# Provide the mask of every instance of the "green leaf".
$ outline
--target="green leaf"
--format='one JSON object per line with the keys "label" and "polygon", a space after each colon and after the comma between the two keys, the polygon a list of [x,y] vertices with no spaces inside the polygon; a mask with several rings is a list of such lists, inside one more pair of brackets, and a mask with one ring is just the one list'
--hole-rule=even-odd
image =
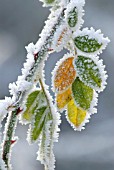
{"label": "green leaf", "polygon": [[27,107],[26,111],[25,111],[23,116],[25,119],[31,123],[30,126],[29,132],[28,135],[28,139],[30,143],[32,143],[36,141],[37,141],[37,138],[38,140],[40,133],[41,135],[42,130],[44,127],[46,122],[52,120],[52,114],[50,112],[49,105],[48,107],[47,101],[45,95],[43,91],[35,91],[33,92],[32,92],[29,96],[27,100]]}
{"label": "green leaf", "polygon": [[74,7],[73,10],[68,13],[68,19],[67,17],[68,25],[71,27],[75,27],[77,23],[78,19],[78,17],[76,7]]}
{"label": "green leaf", "polygon": [[48,108],[44,106],[45,107],[42,107],[38,109],[35,110],[35,115],[34,122],[31,128],[31,133],[30,131],[31,135],[30,134],[31,137],[31,141],[36,141],[38,139],[43,127],[45,123],[46,114],[50,113],[49,112],[49,109]]}
{"label": "green leaf", "polygon": [[33,92],[28,96],[26,104],[26,109],[22,116],[23,119],[29,122],[31,122],[32,118],[32,116],[34,113],[36,109],[37,108],[44,107],[42,106],[47,106],[47,101],[43,92],[43,91],[40,90],[39,92],[38,90]]}
{"label": "green leaf", "polygon": [[100,72],[96,63],[90,58],[82,56],[78,56],[78,57],[75,62],[77,73],[81,81],[85,83],[87,85],[95,89],[98,88],[102,87],[101,86],[102,81],[101,77]]}
{"label": "green leaf", "polygon": [[24,119],[28,121],[31,121],[31,118],[34,113],[35,108],[36,109],[38,101],[38,96],[40,92],[40,90],[39,92],[38,90],[33,92],[28,96],[26,104],[26,109],[22,116],[23,118]]}
{"label": "green leaf", "polygon": [[55,160],[53,150],[53,136],[55,131],[55,127],[53,125],[53,120],[50,120],[50,116],[47,116],[45,120],[46,120],[45,123],[45,124],[42,131],[42,135],[39,147],[38,157],[38,161],[39,159],[43,165],[44,163],[45,168],[46,166],[48,170],[50,169],[50,166],[53,170],[54,168]]}
{"label": "green leaf", "polygon": [[82,124],[85,120],[86,118],[87,112],[77,107],[73,98],[68,104],[67,107],[67,114],[68,120],[71,125],[73,125],[74,129],[77,130],[79,129],[77,128],[81,129],[82,125]]}
{"label": "green leaf", "polygon": [[87,86],[81,81],[80,81],[79,77],[78,79],[77,77],[72,85],[72,88],[73,96],[77,105],[78,106],[84,110],[88,110],[90,107],[93,97],[93,89]]}
{"label": "green leaf", "polygon": [[83,52],[90,53],[96,52],[97,51],[101,48],[102,44],[103,43],[99,43],[95,38],[91,38],[87,35],[83,35],[85,36],[76,36],[78,37],[74,38],[74,42],[77,48]]}

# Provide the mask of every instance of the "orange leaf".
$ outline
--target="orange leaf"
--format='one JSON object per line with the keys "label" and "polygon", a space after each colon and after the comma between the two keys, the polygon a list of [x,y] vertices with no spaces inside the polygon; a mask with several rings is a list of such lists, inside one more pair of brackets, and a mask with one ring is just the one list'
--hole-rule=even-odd
{"label": "orange leaf", "polygon": [[59,92],[64,90],[68,88],[73,82],[76,76],[76,72],[74,68],[73,63],[74,57],[69,57],[71,58],[68,58],[64,61],[63,62],[58,68],[56,72],[54,82],[55,90],[57,90]]}

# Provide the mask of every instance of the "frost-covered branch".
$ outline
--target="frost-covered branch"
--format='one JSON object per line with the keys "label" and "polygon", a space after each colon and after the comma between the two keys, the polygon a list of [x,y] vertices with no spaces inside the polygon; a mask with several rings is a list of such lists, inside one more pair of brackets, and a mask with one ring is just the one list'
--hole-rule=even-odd
{"label": "frost-covered branch", "polygon": [[[11,105],[6,106],[6,110],[2,113],[6,114],[8,109],[12,109],[14,110],[10,112],[8,117],[7,122],[5,129],[5,133],[4,131],[5,136],[3,144],[3,151],[2,155],[3,159],[5,162],[7,167],[9,167],[9,156],[13,139],[15,127],[17,123],[18,114],[20,113],[23,108],[22,109],[23,102],[25,99],[25,98],[29,92],[33,87],[34,84],[31,83],[36,82],[34,83],[38,82],[41,75],[39,74],[41,71],[41,64],[49,50],[50,49],[53,37],[56,31],[59,26],[63,22],[64,16],[64,9],[61,9],[56,11],[57,12],[55,16],[52,13],[49,17],[49,19],[46,24],[43,31],[42,31],[40,40],[37,42],[35,46],[32,44],[31,44],[27,47],[28,53],[27,58],[28,56],[27,62],[23,65],[26,66],[22,70],[23,75],[18,77],[16,84],[14,83],[9,85],[10,91],[10,92],[13,96],[12,99],[13,101]],[[4,107],[1,108],[4,109]],[[39,75],[36,74],[38,73]],[[47,29],[48,27],[48,31]]]}
{"label": "frost-covered branch", "polygon": [[[38,159],[43,165],[44,163],[45,170],[54,170],[55,166],[55,159],[53,151],[53,144],[58,141],[58,135],[60,122],[60,116],[59,112],[65,110],[67,120],[76,131],[80,131],[85,128],[85,124],[88,123],[91,115],[97,112],[96,108],[98,100],[98,93],[104,90],[106,86],[107,73],[103,64],[103,61],[99,59],[98,55],[104,50],[109,42],[109,39],[102,34],[100,29],[96,31],[92,28],[87,28],[81,29],[84,22],[83,19],[84,12],[83,7],[85,3],[85,0],[41,0],[44,6],[52,6],[51,11],[45,26],[40,35],[40,38],[36,44],[30,43],[27,48],[27,58],[22,71],[22,75],[18,77],[17,81],[9,85],[10,93],[13,96],[10,98],[6,97],[5,100],[0,101],[0,121],[2,122],[4,118],[8,115],[4,133],[4,138],[2,146],[2,158],[5,164],[0,165],[1,170],[7,169],[11,169],[10,160],[12,146],[17,140],[14,136],[16,126],[19,118],[21,124],[29,124],[29,128],[27,134],[27,139],[30,145],[39,141]],[[52,98],[49,92],[49,88],[45,83],[45,77],[44,70],[45,62],[48,58],[49,53],[61,51],[64,47],[70,51],[62,57],[57,63],[52,73],[52,89],[55,94],[55,102]]]}

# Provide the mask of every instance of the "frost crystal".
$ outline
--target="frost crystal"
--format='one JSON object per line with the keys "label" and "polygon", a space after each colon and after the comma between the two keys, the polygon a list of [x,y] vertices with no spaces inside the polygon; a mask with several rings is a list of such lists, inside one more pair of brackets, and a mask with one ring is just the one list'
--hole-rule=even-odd
{"label": "frost crystal", "polygon": [[9,97],[5,97],[5,100],[0,100],[0,121],[2,121],[4,117],[6,117],[8,110],[9,108],[10,110],[9,106],[10,108],[13,103],[12,99]]}

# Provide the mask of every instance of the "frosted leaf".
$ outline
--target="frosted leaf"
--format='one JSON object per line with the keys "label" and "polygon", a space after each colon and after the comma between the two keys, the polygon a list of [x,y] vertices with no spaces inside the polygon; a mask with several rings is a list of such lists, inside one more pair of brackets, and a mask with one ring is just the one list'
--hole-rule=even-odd
{"label": "frosted leaf", "polygon": [[35,110],[38,105],[39,97],[40,90],[36,90],[32,92],[28,95],[28,97],[26,103],[26,109],[23,113],[22,115],[21,113],[22,119],[23,119],[29,122],[30,120],[31,122],[32,115],[33,115]]}
{"label": "frosted leaf", "polygon": [[47,115],[51,114],[49,112],[49,108],[46,107],[48,106],[45,106],[38,109],[38,108],[35,109],[34,114],[32,119],[33,119],[30,125],[27,136],[27,139],[29,143],[30,144],[34,142],[37,142],[39,139],[39,137],[45,125],[46,114]]}
{"label": "frosted leaf", "polygon": [[105,49],[107,45],[110,41],[107,36],[105,39],[103,35],[101,32],[101,30],[99,30],[95,31],[91,26],[90,31],[88,28],[84,28],[81,32],[80,30],[76,32],[73,34],[74,42],[76,46],[78,55],[85,55],[83,54],[92,55],[96,55],[102,53],[102,49],[103,50]]}
{"label": "frosted leaf", "polygon": [[72,83],[72,87],[73,97],[76,103],[76,105],[84,110],[86,110],[86,111],[90,109],[88,108],[90,108],[93,97],[93,89],[88,86],[87,86],[82,82],[78,79],[80,78],[76,78],[73,84]]}
{"label": "frosted leaf", "polygon": [[72,91],[70,87],[69,89],[68,89],[63,92],[56,95],[56,104],[58,109],[63,109],[68,103],[72,98]]}
{"label": "frosted leaf", "polygon": [[55,168],[55,157],[53,151],[53,144],[54,140],[53,137],[55,129],[54,130],[54,125],[52,120],[48,120],[47,123],[45,123],[44,129],[43,129],[41,141],[39,146],[38,157],[37,159],[41,161],[41,164],[45,164],[44,165],[47,169],[48,170],[54,170]]}
{"label": "frosted leaf", "polygon": [[68,103],[67,107],[66,116],[67,120],[74,129],[74,130],[78,131],[82,131],[80,130],[85,129],[84,127],[87,122],[88,124],[90,116],[87,111],[85,111],[76,106],[74,99],[73,99]]}
{"label": "frosted leaf", "polygon": [[76,69],[79,77],[81,80],[82,81],[89,86],[96,89],[96,88],[100,88],[101,86],[101,76],[97,66],[92,59],[91,59],[87,57],[82,56],[78,56],[78,57],[75,62]]}
{"label": "frosted leaf", "polygon": [[80,28],[84,22],[84,20],[82,18],[84,14],[83,6],[85,5],[85,0],[72,0],[67,6],[67,8],[65,12],[65,16],[67,23],[71,30],[75,31],[79,29],[80,29]]}
{"label": "frosted leaf", "polygon": [[66,46],[66,42],[68,42],[70,38],[71,32],[67,27],[67,26],[64,22],[57,30],[54,35],[54,37],[52,41],[52,45],[51,48],[55,51],[59,52],[60,51]]}
{"label": "frosted leaf", "polygon": [[[85,111],[78,106],[77,105],[75,101],[74,100],[73,98],[68,104],[66,110],[66,118],[69,123],[73,128],[74,130],[79,131],[83,130],[86,128],[84,127],[86,123],[89,123],[90,116],[95,113],[97,113],[97,108],[96,108],[98,101],[98,95],[94,90],[93,92],[93,98],[91,102],[90,107],[88,110],[89,111]],[[77,97],[78,99],[78,96]]]}
{"label": "frosted leaf", "polygon": [[100,59],[97,57],[93,57],[89,58],[91,57],[82,56],[78,56],[78,58],[76,59],[74,64],[76,68],[77,73],[81,81],[85,83],[88,87],[89,86],[94,89],[98,91],[98,92],[103,91],[106,86],[107,83],[106,82],[107,77],[106,72],[104,69],[105,69],[105,67],[102,63],[102,60],[98,60]]}
{"label": "frosted leaf", "polygon": [[77,23],[78,20],[77,15],[78,15],[76,9],[76,7],[74,7],[74,8],[71,12],[70,10],[67,20],[69,21],[67,21],[69,26],[71,27],[75,27]]}
{"label": "frosted leaf", "polygon": [[52,74],[53,74],[52,80],[53,84],[53,91],[60,92],[65,90],[71,86],[73,82],[74,81],[76,76],[76,72],[74,68],[73,62],[74,58],[73,54],[68,54],[64,55],[62,59],[58,62],[57,63],[55,68]]}
{"label": "frosted leaf", "polygon": [[[58,138],[59,134],[58,132],[60,131],[59,126],[61,122],[60,119],[60,115],[57,111],[56,108],[50,100],[49,100],[51,112],[49,117],[48,113],[47,115],[46,113],[47,117],[45,120],[45,123],[42,133],[39,146],[38,157],[37,159],[41,161],[42,165],[43,163],[44,165],[47,169],[48,170],[54,170],[55,166],[55,157],[53,152],[53,148],[54,142],[58,142]],[[46,94],[47,92],[47,87],[46,89]]]}
{"label": "frosted leaf", "polygon": [[47,124],[46,122],[42,133],[42,135],[41,142],[39,148],[38,156],[38,160],[40,160],[42,165],[43,163],[46,168],[47,166],[47,170],[52,170],[54,169],[55,159],[54,161],[53,147],[53,143],[52,139],[53,141],[52,137],[53,133],[52,131],[53,127],[52,124],[53,126],[52,120],[48,121],[47,120]]}

